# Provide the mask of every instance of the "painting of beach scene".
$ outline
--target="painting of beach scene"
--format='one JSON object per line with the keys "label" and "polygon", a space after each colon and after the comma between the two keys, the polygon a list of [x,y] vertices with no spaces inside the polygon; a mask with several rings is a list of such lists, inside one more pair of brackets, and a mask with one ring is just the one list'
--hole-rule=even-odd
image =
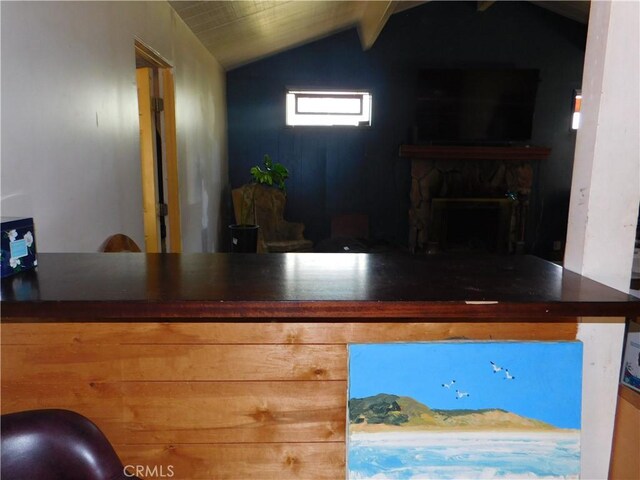
{"label": "painting of beach scene", "polygon": [[348,402],[347,479],[578,479],[580,474],[580,450],[582,347],[581,342],[432,342],[404,344],[358,344],[349,346],[349,398]]}

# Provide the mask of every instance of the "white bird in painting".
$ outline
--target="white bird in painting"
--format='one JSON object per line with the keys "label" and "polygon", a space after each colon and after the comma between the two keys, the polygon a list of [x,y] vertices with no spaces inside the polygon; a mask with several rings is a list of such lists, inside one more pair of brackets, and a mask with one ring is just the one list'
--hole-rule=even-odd
{"label": "white bird in painting", "polygon": [[465,397],[469,397],[470,395],[470,394],[466,392],[462,392],[458,390],[456,390],[456,399],[461,399]]}
{"label": "white bird in painting", "polygon": [[505,368],[505,375],[504,379],[508,380],[512,380],[515,379],[515,376],[511,375],[507,368],[506,370]]}
{"label": "white bird in painting", "polygon": [[496,373],[502,370],[502,367],[499,366],[492,361],[490,361],[491,365],[492,365],[493,373]]}
{"label": "white bird in painting", "polygon": [[453,380],[450,383],[446,384],[442,384],[442,387],[444,387],[448,389],[450,389],[450,387],[457,381]]}

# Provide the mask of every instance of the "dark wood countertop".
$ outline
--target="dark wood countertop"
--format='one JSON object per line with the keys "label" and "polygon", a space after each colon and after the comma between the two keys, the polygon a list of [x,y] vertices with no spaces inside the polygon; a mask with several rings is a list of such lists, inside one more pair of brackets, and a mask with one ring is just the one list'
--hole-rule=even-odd
{"label": "dark wood countertop", "polygon": [[425,256],[366,254],[128,254],[39,254],[37,271],[26,272],[1,280],[2,322],[12,322],[28,316],[45,322],[60,319],[100,319],[315,318],[411,318],[536,319],[583,316],[640,316],[640,300],[532,256]]}

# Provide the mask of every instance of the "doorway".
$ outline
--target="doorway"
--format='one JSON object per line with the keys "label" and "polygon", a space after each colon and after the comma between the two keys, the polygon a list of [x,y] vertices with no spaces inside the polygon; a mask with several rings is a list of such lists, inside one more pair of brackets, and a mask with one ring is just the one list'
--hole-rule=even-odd
{"label": "doorway", "polygon": [[181,252],[181,240],[175,112],[173,71],[171,66],[159,54],[136,39],[135,43],[136,75],[140,129],[140,154],[142,181],[142,192],[145,251],[149,253],[167,252],[176,253]]}

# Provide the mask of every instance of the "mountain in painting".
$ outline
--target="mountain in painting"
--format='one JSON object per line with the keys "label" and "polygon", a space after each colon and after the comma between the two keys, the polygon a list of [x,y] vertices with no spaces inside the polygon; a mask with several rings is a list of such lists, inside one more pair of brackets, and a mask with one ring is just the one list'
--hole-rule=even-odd
{"label": "mountain in painting", "polygon": [[557,428],[552,425],[541,421],[526,417],[501,409],[478,409],[442,410],[432,409],[410,397],[382,393],[377,395],[363,398],[354,398],[349,400],[349,421],[352,431],[361,431],[392,428],[409,429],[501,430],[553,430]]}

